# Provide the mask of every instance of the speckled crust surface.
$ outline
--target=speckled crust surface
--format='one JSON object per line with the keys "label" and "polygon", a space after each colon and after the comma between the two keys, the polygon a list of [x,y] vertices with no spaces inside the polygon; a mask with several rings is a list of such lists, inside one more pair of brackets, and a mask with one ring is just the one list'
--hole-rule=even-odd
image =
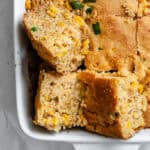
{"label": "speckled crust surface", "polygon": [[150,68],[150,43],[149,45],[150,41],[150,16],[145,16],[143,17],[138,19],[138,26],[137,35],[138,47],[139,55],[143,63],[146,67],[146,68]]}
{"label": "speckled crust surface", "polygon": [[97,0],[95,6],[95,7],[97,10],[99,15],[107,15],[105,16],[109,15],[124,16],[124,17],[126,16],[131,17],[135,17],[137,15],[138,9],[138,1],[136,0],[113,0],[109,1],[105,0]]}
{"label": "speckled crust surface", "polygon": [[[86,106],[83,112],[85,117],[86,118],[88,122],[87,127],[86,125],[87,130],[95,132],[106,136],[117,137],[126,139],[134,135],[136,131],[144,127],[144,123],[143,114],[142,114],[146,109],[147,104],[145,96],[144,96],[137,91],[139,89],[133,89],[135,88],[133,83],[137,83],[137,78],[133,75],[127,77],[119,76],[116,74],[101,74],[88,71],[87,71],[79,73],[79,78],[88,86],[85,98],[85,104]],[[138,87],[138,83],[136,86]]]}
{"label": "speckled crust surface", "polygon": [[85,60],[85,64],[88,69],[97,70],[110,70],[114,69],[119,70],[123,68],[126,68],[130,70],[132,69],[132,66],[134,55],[136,55],[136,21],[130,18],[128,18],[116,16],[110,15],[112,16],[102,17],[104,16],[99,17],[98,21],[100,22],[101,29],[101,33],[100,35],[96,37],[98,42],[97,43],[97,47],[99,47],[99,49],[95,52],[89,52],[86,56]]}
{"label": "speckled crust surface", "polygon": [[150,0],[138,0],[138,17],[146,16],[150,15]]}

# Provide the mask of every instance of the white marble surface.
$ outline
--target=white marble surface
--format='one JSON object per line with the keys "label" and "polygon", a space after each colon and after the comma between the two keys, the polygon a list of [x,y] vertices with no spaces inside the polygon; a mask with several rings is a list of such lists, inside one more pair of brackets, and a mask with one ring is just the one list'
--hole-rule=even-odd
{"label": "white marble surface", "polygon": [[[74,148],[71,145],[62,143],[53,143],[41,141],[38,141],[30,138],[23,134],[18,125],[16,110],[15,93],[14,70],[13,47],[13,0],[0,0],[0,150],[34,150],[32,149],[41,150],[70,150]],[[77,148],[80,149],[87,149],[85,150],[93,149],[97,150],[98,149],[110,149],[117,150],[124,149],[133,149],[131,150],[137,149],[138,146],[136,145],[135,144],[133,148],[131,145],[127,145],[127,147],[122,147],[122,145],[102,144],[104,145],[95,145],[95,148],[89,145],[85,147],[85,145],[78,145]],[[145,148],[150,149],[148,144]]]}

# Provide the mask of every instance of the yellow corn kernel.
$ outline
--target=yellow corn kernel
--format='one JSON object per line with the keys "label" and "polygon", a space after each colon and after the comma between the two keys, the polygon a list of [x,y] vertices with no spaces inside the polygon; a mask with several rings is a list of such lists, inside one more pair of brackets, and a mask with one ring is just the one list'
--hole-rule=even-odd
{"label": "yellow corn kernel", "polygon": [[54,6],[50,6],[48,9],[47,13],[52,17],[55,17],[57,13],[57,8]]}
{"label": "yellow corn kernel", "polygon": [[63,122],[65,126],[69,125],[70,119],[69,115],[67,114],[63,114]]}
{"label": "yellow corn kernel", "polygon": [[83,26],[85,23],[83,19],[81,18],[83,17],[78,16],[74,16],[74,20],[78,25]]}
{"label": "yellow corn kernel", "polygon": [[27,10],[31,9],[31,1],[30,0],[26,0],[25,3],[25,7]]}
{"label": "yellow corn kernel", "polygon": [[49,95],[45,95],[44,97],[46,101],[49,101],[50,99]]}
{"label": "yellow corn kernel", "polygon": [[42,42],[43,41],[47,40],[47,38],[45,37],[41,37]]}
{"label": "yellow corn kernel", "polygon": [[139,84],[139,93],[143,93],[144,89],[144,85],[143,84]]}
{"label": "yellow corn kernel", "polygon": [[130,129],[131,127],[131,122],[129,120],[127,123],[127,128]]}
{"label": "yellow corn kernel", "polygon": [[54,117],[51,119],[51,122],[52,126],[56,126],[60,123],[59,122],[58,118]]}
{"label": "yellow corn kernel", "polygon": [[70,18],[70,14],[68,13],[64,13],[64,15],[65,19],[69,19]]}
{"label": "yellow corn kernel", "polygon": [[83,50],[81,51],[82,55],[86,55],[90,52],[87,50]]}
{"label": "yellow corn kernel", "polygon": [[65,6],[68,10],[72,10],[72,8],[67,0],[64,4]]}
{"label": "yellow corn kernel", "polygon": [[139,85],[138,82],[134,81],[136,82],[133,82],[132,81],[131,86],[133,89],[137,89]]}
{"label": "yellow corn kernel", "polygon": [[58,24],[57,25],[61,27],[63,27],[65,25],[64,22],[58,22]]}
{"label": "yellow corn kernel", "polygon": [[87,39],[83,41],[83,49],[89,49],[89,42],[90,44],[89,39]]}
{"label": "yellow corn kernel", "polygon": [[57,53],[56,57],[57,56],[58,58],[62,58],[65,54],[66,56],[66,54],[68,50],[67,49],[63,47],[61,50],[61,52]]}
{"label": "yellow corn kernel", "polygon": [[56,110],[49,110],[47,113],[52,116],[54,116],[56,112],[54,111]]}

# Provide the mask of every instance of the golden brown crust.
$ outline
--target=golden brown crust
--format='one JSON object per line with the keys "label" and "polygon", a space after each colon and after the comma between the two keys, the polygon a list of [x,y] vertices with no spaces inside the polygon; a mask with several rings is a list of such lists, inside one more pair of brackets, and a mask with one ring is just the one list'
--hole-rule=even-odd
{"label": "golden brown crust", "polygon": [[138,20],[138,29],[137,33],[138,47],[139,54],[141,59],[143,63],[147,68],[150,67],[150,43],[149,45],[150,41],[150,24],[149,26],[150,20],[150,16],[146,16],[144,17],[143,17],[139,19]]}
{"label": "golden brown crust", "polygon": [[145,16],[150,15],[150,1],[148,0],[138,0],[139,5],[138,3],[139,7],[138,8],[138,17],[141,17]]}
{"label": "golden brown crust", "polygon": [[[109,109],[110,114],[115,112],[116,108],[117,100],[117,92],[115,88],[117,83],[113,78],[102,77],[102,76],[95,73],[96,74],[89,72],[91,71],[85,71],[87,72],[82,72],[79,74],[79,78],[85,83],[87,84],[89,88],[87,92],[89,94],[88,95],[85,100],[86,107],[84,111],[84,114],[88,121],[88,125],[86,126],[87,130],[99,133],[106,136],[117,137],[123,138],[123,134],[122,136],[120,125],[117,122],[117,121],[112,120],[107,112],[108,112]],[[91,82],[89,82],[89,78],[91,77]],[[87,78],[87,82],[86,80]]]}
{"label": "golden brown crust", "polygon": [[[136,131],[137,131],[144,126],[144,122],[142,114],[141,115],[142,111],[146,109],[146,99],[140,94],[137,96],[141,98],[133,97],[139,93],[133,89],[132,88],[132,83],[137,82],[136,78],[132,76],[127,77],[119,76],[116,74],[110,74],[110,75],[103,73],[96,73],[88,71],[84,71],[79,73],[79,79],[86,84],[87,84],[87,89],[85,98],[84,102],[86,106],[84,109],[84,115],[88,122],[87,127],[86,125],[87,130],[95,132],[106,136],[117,137],[121,138],[126,139],[134,135]],[[138,109],[135,104],[135,99],[138,104],[142,105],[143,107],[141,110],[141,106],[139,110]],[[137,115],[138,114],[140,119],[137,121],[135,117],[134,119],[134,115]],[[134,109],[139,111],[134,112]],[[131,96],[129,93],[132,91],[132,92]],[[129,90],[130,92],[127,91]],[[133,125],[136,124],[135,126]]]}
{"label": "golden brown crust", "polygon": [[97,11],[98,15],[110,15],[125,16],[135,17],[137,14],[138,8],[138,4],[137,0],[110,0],[112,1],[106,0],[97,0],[95,6],[95,7]]}
{"label": "golden brown crust", "polygon": [[110,15],[112,16],[102,17],[104,16],[99,17],[99,20],[101,28],[101,33],[97,38],[97,47],[99,47],[98,52],[89,52],[86,56],[85,60],[85,64],[88,69],[95,70],[110,70],[114,69],[119,70],[123,68],[127,68],[127,70],[132,70],[133,64],[133,59],[135,54],[136,56],[136,21],[132,19],[123,17],[115,16]]}

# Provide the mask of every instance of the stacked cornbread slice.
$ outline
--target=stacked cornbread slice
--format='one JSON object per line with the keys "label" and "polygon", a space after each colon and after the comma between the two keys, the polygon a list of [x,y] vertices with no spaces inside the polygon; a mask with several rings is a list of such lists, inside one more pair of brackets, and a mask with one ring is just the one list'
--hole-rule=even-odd
{"label": "stacked cornbread slice", "polygon": [[[23,17],[24,26],[28,36],[34,48],[42,59],[49,64],[40,66],[39,80],[35,106],[35,114],[34,123],[46,128],[51,131],[59,131],[63,129],[75,127],[82,127],[88,130],[102,135],[127,139],[135,134],[139,130],[150,125],[149,110],[149,105],[147,108],[147,101],[149,101],[150,86],[149,77],[150,59],[149,34],[149,23],[148,2],[135,0],[49,0],[26,0],[26,7],[27,11]],[[144,3],[147,4],[145,8]]]}

